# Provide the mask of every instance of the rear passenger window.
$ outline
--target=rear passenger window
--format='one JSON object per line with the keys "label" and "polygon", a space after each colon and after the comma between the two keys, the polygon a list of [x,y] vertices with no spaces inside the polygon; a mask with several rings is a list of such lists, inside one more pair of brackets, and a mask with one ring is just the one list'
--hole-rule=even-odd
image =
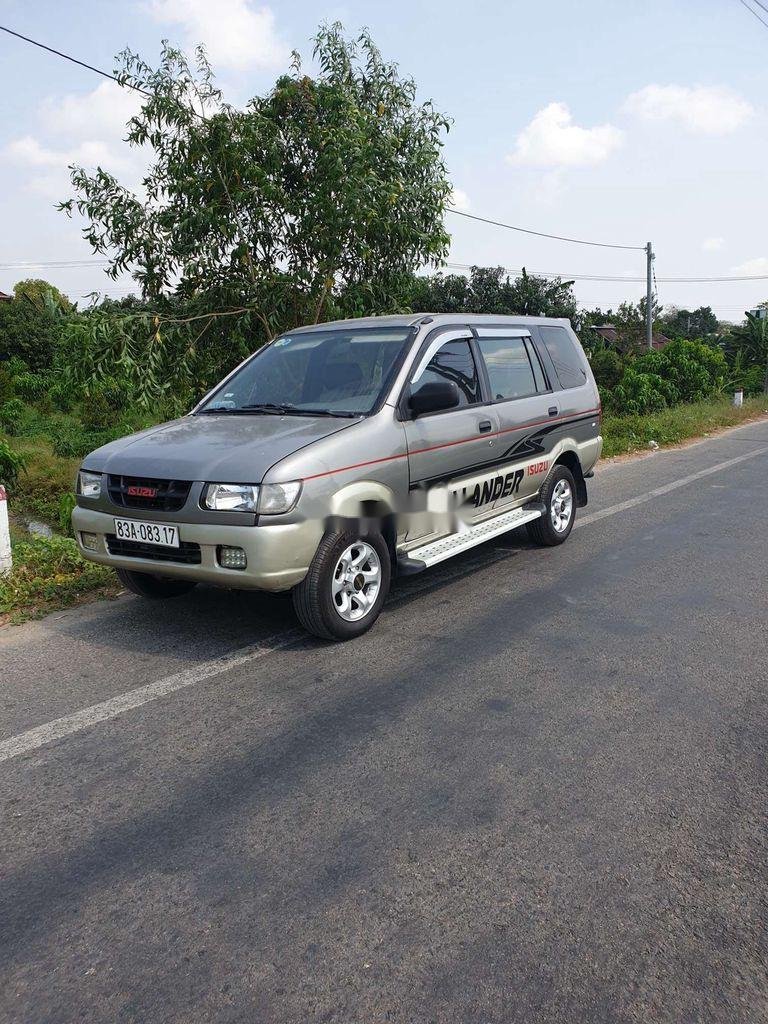
{"label": "rear passenger window", "polygon": [[539,356],[533,344],[531,338],[526,338],[526,347],[530,361],[532,366],[538,392],[545,392],[550,390],[549,384],[544,373]]}
{"label": "rear passenger window", "polygon": [[426,383],[441,381],[449,381],[458,385],[461,406],[478,403],[480,399],[480,385],[477,371],[469,342],[465,340],[456,340],[445,343],[435,354],[418,379],[413,385],[414,390]]}
{"label": "rear passenger window", "polygon": [[565,329],[560,327],[543,327],[539,328],[542,340],[553,362],[557,376],[561,385],[565,389],[577,387],[583,385],[587,378],[572,340]]}
{"label": "rear passenger window", "polygon": [[533,369],[523,337],[499,338],[479,337],[478,344],[487,368],[492,396],[493,400],[516,399],[536,394],[538,389]]}

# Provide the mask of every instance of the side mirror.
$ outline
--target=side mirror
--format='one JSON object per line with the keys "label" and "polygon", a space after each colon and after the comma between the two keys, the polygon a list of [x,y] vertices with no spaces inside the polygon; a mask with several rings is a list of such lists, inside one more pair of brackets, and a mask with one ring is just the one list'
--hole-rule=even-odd
{"label": "side mirror", "polygon": [[437,381],[423,384],[419,389],[410,396],[408,402],[409,408],[414,417],[428,413],[452,408],[458,405],[460,401],[460,395],[458,387],[454,382],[446,381]]}

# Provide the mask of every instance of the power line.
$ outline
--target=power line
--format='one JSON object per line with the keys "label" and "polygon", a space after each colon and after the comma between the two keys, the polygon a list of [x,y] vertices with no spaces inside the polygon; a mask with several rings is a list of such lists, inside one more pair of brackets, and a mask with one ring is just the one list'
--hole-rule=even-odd
{"label": "power line", "polygon": [[[626,283],[645,283],[646,277],[570,273],[533,270],[525,270],[531,275],[548,278],[561,278],[565,280],[571,280]],[[670,277],[657,279],[657,283],[679,284],[684,283],[714,283],[764,281],[768,280],[768,275],[753,275],[751,276],[696,277]],[[464,264],[448,262],[444,265],[452,269],[469,270],[480,264]],[[508,273],[521,274],[522,268],[513,268],[503,267]]]}
{"label": "power line", "polygon": [[122,83],[115,75],[89,64],[34,39],[17,32],[0,24],[0,29],[6,33],[90,71],[118,83],[119,85],[133,89],[151,98],[152,94],[128,82]]}
{"label": "power line", "polygon": [[60,260],[62,261],[38,262],[20,262],[4,264],[0,264],[0,270],[7,271],[20,271],[44,269],[70,269],[89,268],[106,265],[110,261],[106,260]]}
{"label": "power line", "polygon": [[[768,22],[744,0],[738,0],[742,5],[768,29]],[[761,4],[759,5],[768,12],[768,10]]]}
{"label": "power line", "polygon": [[0,25],[0,29],[6,33],[39,48],[64,59],[72,63],[118,83],[119,85],[128,87],[140,92],[149,97],[151,94],[136,86],[127,83],[123,83],[114,75],[49,46],[39,41],[17,32],[5,26]]}
{"label": "power line", "polygon": [[516,226],[464,212],[448,206],[446,212],[487,224],[530,235],[577,244],[607,248],[640,251],[644,251],[646,246],[639,246],[597,242],[546,233]]}

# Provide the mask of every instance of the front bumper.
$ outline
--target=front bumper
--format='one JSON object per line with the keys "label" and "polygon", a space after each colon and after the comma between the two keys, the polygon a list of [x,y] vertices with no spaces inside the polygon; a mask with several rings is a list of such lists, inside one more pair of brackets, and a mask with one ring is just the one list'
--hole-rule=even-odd
{"label": "front bumper", "polygon": [[[297,523],[248,526],[190,523],[177,520],[180,541],[200,545],[201,564],[188,564],[137,557],[112,554],[107,547],[106,536],[115,532],[112,514],[77,506],[73,512],[72,523],[80,552],[85,558],[104,565],[173,578],[193,580],[234,589],[255,589],[278,592],[290,589],[304,578],[323,533],[323,524],[307,521]],[[240,547],[246,551],[248,565],[245,570],[224,569],[217,560],[217,549],[219,545]],[[96,550],[87,550],[82,546],[81,532],[93,533],[97,536]],[[132,515],[123,513],[122,517],[151,520],[151,516]]]}

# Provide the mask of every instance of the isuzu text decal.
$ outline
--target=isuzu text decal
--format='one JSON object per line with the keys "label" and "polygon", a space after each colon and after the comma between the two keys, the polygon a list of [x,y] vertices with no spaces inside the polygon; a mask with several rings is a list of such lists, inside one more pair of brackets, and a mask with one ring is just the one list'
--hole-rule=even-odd
{"label": "isuzu text decal", "polygon": [[548,460],[547,460],[534,463],[528,466],[527,471],[528,475],[536,475],[547,471],[550,464]]}

